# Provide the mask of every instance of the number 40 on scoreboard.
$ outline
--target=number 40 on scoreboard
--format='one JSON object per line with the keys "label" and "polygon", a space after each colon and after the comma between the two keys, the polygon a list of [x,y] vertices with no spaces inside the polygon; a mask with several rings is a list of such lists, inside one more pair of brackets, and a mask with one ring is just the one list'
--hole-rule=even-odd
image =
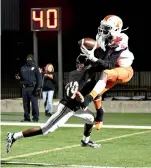
{"label": "number 40 on scoreboard", "polygon": [[50,31],[59,30],[60,24],[59,26],[59,21],[60,17],[59,8],[31,8],[31,30],[34,31]]}

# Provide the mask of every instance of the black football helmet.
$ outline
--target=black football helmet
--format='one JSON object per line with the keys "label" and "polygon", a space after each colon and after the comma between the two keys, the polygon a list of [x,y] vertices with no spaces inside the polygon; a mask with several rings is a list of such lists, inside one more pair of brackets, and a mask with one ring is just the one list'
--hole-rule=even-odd
{"label": "black football helmet", "polygon": [[81,54],[77,57],[76,62],[76,66],[77,70],[83,70],[88,69],[91,65],[90,66],[90,61],[86,58],[88,57],[82,54]]}

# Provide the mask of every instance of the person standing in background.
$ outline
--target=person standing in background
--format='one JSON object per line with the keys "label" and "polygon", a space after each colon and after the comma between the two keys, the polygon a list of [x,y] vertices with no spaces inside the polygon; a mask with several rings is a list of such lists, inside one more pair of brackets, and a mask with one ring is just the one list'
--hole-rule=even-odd
{"label": "person standing in background", "polygon": [[56,77],[54,73],[54,68],[52,64],[47,64],[45,68],[45,71],[43,73],[43,84],[42,88],[43,98],[45,113],[46,116],[50,117],[52,115],[53,109],[53,97],[57,82],[56,81]]}
{"label": "person standing in background", "polygon": [[32,117],[33,115],[32,121],[34,122],[38,122],[39,120],[39,114],[38,99],[38,95],[40,91],[41,85],[41,74],[38,68],[35,64],[35,62],[32,54],[29,54],[26,58],[26,62],[24,66],[21,67],[20,73],[15,76],[17,78],[15,79],[20,79],[20,83],[22,90],[23,105],[24,111],[24,120],[23,118],[22,122],[29,122],[31,121],[30,116],[30,101],[32,104]]}

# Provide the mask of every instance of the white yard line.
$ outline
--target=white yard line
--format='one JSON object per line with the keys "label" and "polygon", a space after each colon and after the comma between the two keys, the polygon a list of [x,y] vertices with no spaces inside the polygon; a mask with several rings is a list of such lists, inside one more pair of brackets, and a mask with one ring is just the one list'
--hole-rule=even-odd
{"label": "white yard line", "polygon": [[[57,148],[53,149],[45,150],[37,152],[29,153],[21,155],[11,156],[12,157],[3,158],[0,160],[5,161],[7,160],[19,158],[32,156],[46,153],[58,151],[69,149],[81,146],[79,144],[75,144],[75,145],[60,147],[62,148]],[[117,139],[129,137],[131,136],[143,134],[151,132],[151,130],[147,130],[147,131],[138,132],[129,134],[125,134],[120,136],[117,136],[113,137],[100,140],[96,141],[97,142],[104,142],[111,141]]]}
{"label": "white yard line", "polygon": [[51,166],[57,168],[62,168],[65,167],[63,168],[67,167],[70,168],[68,167],[73,168],[151,168],[149,167],[117,167],[103,166],[94,166],[80,165],[68,165],[58,164],[60,165],[45,163],[33,163],[19,162],[6,162],[6,164],[11,165],[11,164],[14,165],[22,165],[23,168],[23,164],[24,165],[28,166],[26,165],[41,166],[46,166],[50,167]]}
{"label": "white yard line", "polygon": [[[104,125],[101,127],[106,128],[121,128],[130,129],[128,128],[133,129],[151,129],[151,126],[143,126],[127,125]],[[45,123],[32,123],[32,122],[30,123],[26,122],[28,123],[16,122],[0,122],[0,125],[9,126],[40,126],[44,124]],[[84,127],[84,124],[65,124],[61,127]]]}

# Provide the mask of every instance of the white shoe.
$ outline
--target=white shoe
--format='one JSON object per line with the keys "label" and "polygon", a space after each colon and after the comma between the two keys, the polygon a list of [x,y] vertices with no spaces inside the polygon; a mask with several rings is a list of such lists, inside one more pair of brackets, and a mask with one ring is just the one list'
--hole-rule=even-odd
{"label": "white shoe", "polygon": [[10,152],[11,147],[14,142],[16,141],[13,137],[14,133],[12,133],[8,132],[7,134],[6,145],[6,149],[7,153]]}
{"label": "white shoe", "polygon": [[87,147],[100,148],[101,146],[101,144],[98,144],[92,141],[88,141],[88,143],[85,143],[82,139],[81,142],[81,146],[83,147]]}

